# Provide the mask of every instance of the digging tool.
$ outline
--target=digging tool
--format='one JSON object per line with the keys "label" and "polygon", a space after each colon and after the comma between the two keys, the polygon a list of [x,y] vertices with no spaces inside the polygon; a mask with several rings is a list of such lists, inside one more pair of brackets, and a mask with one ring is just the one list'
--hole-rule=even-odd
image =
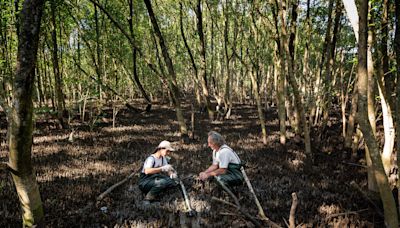
{"label": "digging tool", "polygon": [[246,183],[250,191],[254,198],[254,199],[259,211],[259,216],[264,220],[268,220],[268,219],[265,214],[263,209],[255,193],[251,183],[250,182],[245,171],[243,166],[240,167],[242,168],[240,168]]}
{"label": "digging tool", "polygon": [[187,212],[188,216],[191,217],[195,215],[195,211],[192,208],[190,204],[190,201],[185,187],[181,179],[179,178],[178,177],[176,172],[175,171],[175,175],[171,175],[171,177],[174,181],[180,185],[182,192],[182,193],[184,197],[185,204],[188,211]]}

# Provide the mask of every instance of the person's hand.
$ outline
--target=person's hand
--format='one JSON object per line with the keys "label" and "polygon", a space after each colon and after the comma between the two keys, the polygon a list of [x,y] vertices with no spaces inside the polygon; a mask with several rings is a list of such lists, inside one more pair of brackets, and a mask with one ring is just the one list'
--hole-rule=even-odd
{"label": "person's hand", "polygon": [[165,165],[161,167],[161,171],[164,172],[170,172],[174,170],[172,166],[168,164],[169,165]]}
{"label": "person's hand", "polygon": [[201,172],[199,175],[200,180],[204,181],[205,180],[208,178],[208,174],[204,172]]}
{"label": "person's hand", "polygon": [[173,179],[177,179],[177,177],[178,177],[176,172],[174,172],[170,174],[170,178]]}

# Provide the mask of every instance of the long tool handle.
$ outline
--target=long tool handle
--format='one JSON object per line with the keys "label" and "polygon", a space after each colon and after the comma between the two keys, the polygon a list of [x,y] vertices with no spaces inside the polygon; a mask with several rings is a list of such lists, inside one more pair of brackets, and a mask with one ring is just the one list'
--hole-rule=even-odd
{"label": "long tool handle", "polygon": [[186,206],[190,213],[192,210],[190,203],[189,198],[187,194],[186,189],[182,181],[180,179],[179,183],[181,187],[184,197]]}
{"label": "long tool handle", "polygon": [[263,209],[257,197],[251,184],[243,167],[241,167],[241,171],[243,175],[247,185],[254,198],[256,204],[258,208],[260,217],[263,219],[268,219],[265,214]]}

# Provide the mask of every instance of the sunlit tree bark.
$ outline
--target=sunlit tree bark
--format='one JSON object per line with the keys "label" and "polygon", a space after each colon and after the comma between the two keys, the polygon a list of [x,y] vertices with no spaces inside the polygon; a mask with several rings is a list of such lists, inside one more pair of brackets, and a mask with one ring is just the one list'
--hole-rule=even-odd
{"label": "sunlit tree bark", "polygon": [[[372,51],[374,40],[374,29],[373,22],[372,13],[370,13],[369,23],[368,38],[367,60],[368,74],[368,88],[367,92],[368,106],[368,118],[375,137],[376,137],[376,128],[375,107],[375,88],[374,69],[374,65],[373,60]],[[368,189],[377,193],[378,189],[376,181],[373,170],[372,162],[369,151],[367,145],[365,148],[366,156],[368,179]]]}
{"label": "sunlit tree bark", "polygon": [[379,152],[379,148],[368,119],[367,100],[368,79],[367,66],[367,32],[368,28],[367,23],[368,5],[368,1],[362,1],[360,6],[359,29],[358,59],[358,75],[359,105],[358,119],[360,124],[360,127],[370,152],[373,166],[375,171],[375,175],[377,182],[384,209],[385,223],[387,227],[398,227],[398,217],[395,202],[389,186],[388,179],[385,172]]}
{"label": "sunlit tree bark", "polygon": [[18,48],[16,72],[15,76],[13,96],[13,103],[9,128],[9,152],[10,150],[9,164],[22,209],[22,214],[23,226],[28,227],[41,224],[44,218],[44,215],[41,198],[31,158],[33,137],[33,108],[32,97],[39,39],[40,25],[44,2],[43,0],[26,0],[23,5],[23,8],[20,14],[20,32],[18,35]]}
{"label": "sunlit tree bark", "polygon": [[[394,45],[396,60],[396,67],[397,65],[396,72],[396,84],[396,97],[400,97],[400,0],[395,0],[395,16],[396,14],[395,23],[396,28],[395,33],[395,39]],[[397,166],[400,167],[400,138],[399,134],[400,130],[400,99],[396,99],[396,110],[395,114],[397,134],[398,134],[396,139],[398,140],[396,142],[397,146]],[[400,179],[398,176],[397,183],[397,187],[399,193],[400,185]],[[400,204],[400,194],[398,194],[398,201]],[[400,213],[400,206],[399,209],[399,215]]]}
{"label": "sunlit tree bark", "polygon": [[[396,78],[396,97],[400,97],[400,0],[395,0],[395,4],[396,10],[395,15],[396,13],[396,25],[394,48],[396,55],[396,73],[397,71]],[[396,112],[395,117],[396,121],[397,137],[397,142],[396,140],[397,145],[396,150],[397,148],[397,167],[400,167],[400,138],[399,134],[400,130],[400,99],[396,99]],[[397,188],[399,191],[400,187],[400,174],[398,174],[397,181]],[[399,204],[398,205],[400,204],[400,194],[398,194],[398,198],[397,200]],[[400,213],[400,205],[399,207],[399,215]]]}

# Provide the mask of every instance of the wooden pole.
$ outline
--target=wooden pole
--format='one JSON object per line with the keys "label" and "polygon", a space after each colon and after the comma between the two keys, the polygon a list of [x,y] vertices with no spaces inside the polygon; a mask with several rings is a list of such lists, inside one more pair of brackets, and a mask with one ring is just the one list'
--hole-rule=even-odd
{"label": "wooden pole", "polygon": [[251,183],[250,182],[245,171],[243,166],[242,165],[241,170],[242,174],[249,189],[254,198],[256,204],[258,208],[260,217],[264,220],[268,220],[268,219],[265,214],[263,209],[255,193]]}

